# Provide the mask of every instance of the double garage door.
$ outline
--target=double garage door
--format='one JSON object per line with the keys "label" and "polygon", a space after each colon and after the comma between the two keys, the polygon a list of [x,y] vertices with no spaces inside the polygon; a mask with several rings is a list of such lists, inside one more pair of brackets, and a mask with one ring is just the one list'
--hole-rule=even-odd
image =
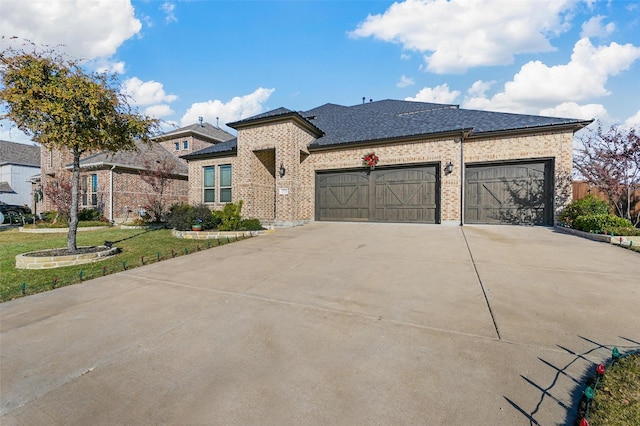
{"label": "double garage door", "polygon": [[[440,178],[438,165],[422,165],[401,168],[377,169],[370,171],[356,170],[316,173],[316,220],[440,223]],[[549,225],[553,223],[552,200],[552,161],[536,161],[504,164],[474,165],[467,166],[465,170],[465,198],[464,221],[470,224],[524,224]]]}
{"label": "double garage door", "polygon": [[435,223],[439,223],[439,189],[438,168],[435,164],[411,167],[387,169],[360,170],[320,173],[316,174],[316,219],[334,221],[365,221]]}

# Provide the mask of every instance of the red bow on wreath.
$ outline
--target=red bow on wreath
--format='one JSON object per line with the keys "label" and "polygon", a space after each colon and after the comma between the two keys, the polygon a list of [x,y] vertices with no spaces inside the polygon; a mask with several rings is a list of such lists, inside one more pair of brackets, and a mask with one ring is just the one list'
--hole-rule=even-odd
{"label": "red bow on wreath", "polygon": [[377,164],[379,160],[378,156],[374,153],[372,152],[373,153],[369,153],[362,157],[363,165],[366,166],[371,167],[369,168],[374,169]]}

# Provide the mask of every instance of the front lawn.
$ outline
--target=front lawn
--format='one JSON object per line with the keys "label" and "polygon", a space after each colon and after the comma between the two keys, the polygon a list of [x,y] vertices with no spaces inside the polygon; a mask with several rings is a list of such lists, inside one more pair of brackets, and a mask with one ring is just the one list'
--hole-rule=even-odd
{"label": "front lawn", "polygon": [[[23,296],[23,282],[26,295],[37,293],[59,287],[77,283],[93,278],[154,262],[211,248],[227,243],[227,239],[217,240],[202,240],[180,239],[172,236],[170,229],[130,229],[108,228],[108,229],[77,233],[77,246],[103,245],[105,241],[113,241],[115,247],[121,248],[121,253],[108,260],[81,265],[53,269],[37,270],[21,270],[15,268],[15,256],[22,253],[46,249],[66,247],[66,234],[19,233],[17,229],[10,229],[0,232],[0,301],[2,302]],[[229,241],[236,241],[235,237]]]}

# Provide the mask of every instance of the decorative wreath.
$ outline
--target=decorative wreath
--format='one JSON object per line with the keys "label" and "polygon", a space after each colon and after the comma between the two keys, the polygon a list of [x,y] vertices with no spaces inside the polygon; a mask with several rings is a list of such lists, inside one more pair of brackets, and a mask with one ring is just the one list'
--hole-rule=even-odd
{"label": "decorative wreath", "polygon": [[377,164],[379,160],[379,157],[373,152],[367,154],[362,157],[363,165],[368,167],[373,170]]}

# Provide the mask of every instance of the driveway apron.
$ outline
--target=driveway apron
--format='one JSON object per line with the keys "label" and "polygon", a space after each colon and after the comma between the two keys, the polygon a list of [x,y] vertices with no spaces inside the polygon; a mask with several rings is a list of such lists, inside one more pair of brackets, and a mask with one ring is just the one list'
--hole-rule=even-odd
{"label": "driveway apron", "polygon": [[463,424],[564,424],[572,421],[585,375],[617,345],[622,351],[640,346],[640,318],[636,313],[640,298],[640,255],[609,245],[586,240],[540,227],[359,224],[318,222],[231,244],[0,304],[0,423],[4,425],[53,424],[205,424],[217,425],[386,424],[458,425]]}

